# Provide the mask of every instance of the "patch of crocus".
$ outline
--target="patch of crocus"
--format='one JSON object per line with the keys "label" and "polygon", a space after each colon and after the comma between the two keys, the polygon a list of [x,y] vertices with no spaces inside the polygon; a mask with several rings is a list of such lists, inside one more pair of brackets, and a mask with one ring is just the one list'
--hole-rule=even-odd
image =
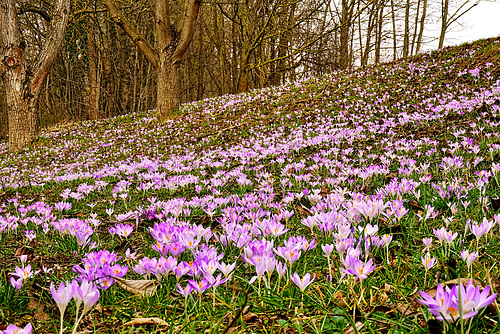
{"label": "patch of crocus", "polygon": [[31,323],[28,323],[24,328],[20,328],[12,324],[8,325],[6,329],[1,333],[6,334],[31,334],[32,332],[32,327]]}
{"label": "patch of crocus", "polygon": [[[443,288],[442,284],[438,284],[434,298],[424,291],[420,291],[420,294],[423,299],[418,299],[419,302],[428,307],[428,311],[435,316],[437,320],[444,321],[454,321],[458,319],[467,319],[476,315],[480,310],[493,302],[498,297],[496,293],[489,295],[490,287],[488,286],[481,292],[479,287],[474,287],[471,279],[465,288],[461,282],[459,286],[453,285],[450,289],[449,287]],[[459,293],[458,289],[460,289],[460,299]]]}
{"label": "patch of crocus", "polygon": [[315,277],[315,275],[313,275],[311,279],[311,273],[306,273],[303,278],[300,277],[296,271],[292,276],[291,274],[291,279],[299,288],[302,292],[304,292],[308,285],[312,283],[314,281]]}

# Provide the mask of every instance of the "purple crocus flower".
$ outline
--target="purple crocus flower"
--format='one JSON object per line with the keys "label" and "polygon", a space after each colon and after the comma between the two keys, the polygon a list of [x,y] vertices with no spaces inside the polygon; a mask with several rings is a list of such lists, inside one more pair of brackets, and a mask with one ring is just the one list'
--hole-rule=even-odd
{"label": "purple crocus flower", "polygon": [[29,323],[23,328],[22,329],[12,324],[11,324],[8,326],[7,326],[6,330],[1,333],[6,334],[31,334],[32,332],[32,325]]}
{"label": "purple crocus flower", "polygon": [[441,227],[439,230],[433,229],[433,231],[438,240],[443,241],[447,243],[451,243],[458,235],[458,233],[457,232],[453,233],[451,231],[447,231],[445,227]]}
{"label": "purple crocus flower", "polygon": [[311,280],[311,275],[310,273],[306,273],[304,277],[302,278],[295,272],[291,277],[291,279],[299,288],[303,293],[305,289],[306,289],[308,285],[314,281],[315,277],[315,275],[314,274]]}
{"label": "purple crocus flower", "polygon": [[[417,300],[428,307],[429,312],[435,316],[439,321],[454,321],[461,318],[466,319],[470,318],[476,315],[479,310],[489,305],[496,299],[497,295],[496,293],[489,296],[490,288],[488,285],[481,293],[479,287],[474,287],[472,283],[471,279],[465,288],[461,282],[457,288],[457,285],[453,285],[451,289],[447,287],[444,289],[442,285],[438,284],[436,291],[435,297],[431,297],[428,293],[421,291],[419,292],[423,299]],[[462,313],[460,316],[460,308],[459,301],[461,304]],[[460,301],[459,299],[458,288],[460,288]]]}

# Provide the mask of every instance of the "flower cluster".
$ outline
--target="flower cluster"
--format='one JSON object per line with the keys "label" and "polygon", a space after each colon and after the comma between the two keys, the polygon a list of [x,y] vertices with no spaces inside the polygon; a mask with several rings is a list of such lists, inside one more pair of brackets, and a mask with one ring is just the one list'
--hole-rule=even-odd
{"label": "flower cluster", "polygon": [[82,282],[86,280],[90,282],[96,282],[97,286],[102,289],[108,289],[115,282],[114,277],[122,278],[128,272],[128,266],[122,266],[117,262],[122,258],[115,253],[106,250],[96,251],[97,252],[87,253],[83,259],[82,257],[83,266],[77,265],[73,266],[73,271],[79,275],[76,279],[77,281]]}
{"label": "flower cluster", "polygon": [[439,320],[455,321],[460,318],[467,319],[476,315],[480,310],[493,302],[497,298],[497,293],[490,295],[490,287],[488,286],[481,292],[479,286],[474,287],[471,279],[468,284],[464,287],[460,281],[459,286],[453,285],[450,289],[449,287],[443,288],[442,284],[438,284],[434,298],[424,291],[419,291],[422,298],[417,301],[428,307],[428,311],[432,314]]}

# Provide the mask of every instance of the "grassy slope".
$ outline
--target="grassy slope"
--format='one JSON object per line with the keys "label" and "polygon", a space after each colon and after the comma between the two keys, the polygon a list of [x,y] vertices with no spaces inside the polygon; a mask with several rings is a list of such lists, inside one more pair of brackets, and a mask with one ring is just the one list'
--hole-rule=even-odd
{"label": "grassy slope", "polygon": [[[95,122],[86,122],[41,135],[37,143],[27,151],[9,155],[3,145],[0,164],[1,185],[0,202],[6,203],[2,215],[16,210],[8,199],[18,198],[20,203],[28,206],[40,201],[52,205],[61,200],[61,193],[69,188],[74,192],[81,183],[93,184],[96,177],[109,183],[101,189],[91,192],[82,201],[70,200],[74,208],[63,217],[85,219],[94,211],[102,222],[96,234],[107,249],[123,252],[128,246],[138,250],[141,255],[154,256],[146,230],[148,222],[127,243],[111,238],[106,229],[114,223],[104,211],[111,206],[113,187],[120,180],[129,180],[131,184],[127,201],[116,199],[114,213],[124,213],[149,206],[148,198],[157,197],[163,201],[179,198],[190,199],[199,195],[193,189],[195,184],[204,185],[200,196],[211,195],[213,186],[221,192],[214,197],[227,197],[233,194],[258,193],[267,186],[273,186],[277,202],[282,202],[289,192],[318,189],[325,195],[341,187],[367,195],[377,195],[396,177],[410,177],[417,181],[422,171],[407,175],[403,169],[428,163],[436,184],[458,178],[463,187],[477,179],[473,171],[488,170],[498,157],[487,150],[498,142],[498,118],[495,114],[498,95],[490,96],[480,90],[492,90],[500,76],[500,41],[490,39],[423,54],[407,60],[347,71],[235,96],[227,96],[186,104],[177,118],[162,124],[155,121],[154,112],[127,115]],[[392,309],[409,300],[416,286],[422,286],[422,270],[418,268],[421,236],[431,236],[430,227],[443,225],[437,218],[432,226],[420,227],[416,217],[427,203],[439,209],[440,217],[450,216],[446,202],[438,200],[431,187],[423,187],[420,200],[412,194],[404,194],[411,217],[398,224],[384,225],[384,219],[379,222],[382,231],[396,236],[388,272],[381,262],[377,278],[370,283],[381,289],[387,281],[395,290],[384,302],[381,294],[374,296],[373,305],[360,307],[364,315]],[[71,254],[77,244],[66,237],[54,244],[51,237],[40,237],[28,244],[23,233],[4,233],[0,240],[4,289],[17,261],[14,255],[24,244],[34,264],[62,267],[53,278],[57,280],[72,278],[71,266],[80,262]],[[171,316],[178,301],[166,293],[167,303],[137,301],[120,291],[114,290],[100,300],[106,310],[96,316],[110,332],[122,320],[127,321],[137,310],[145,315]],[[319,246],[315,257],[300,264],[302,272],[308,268],[318,274],[318,290],[322,300],[306,299],[310,319],[303,319],[307,331],[312,331],[313,322],[327,321],[332,327],[331,309],[340,305],[332,294],[341,290],[326,288],[323,258]],[[260,320],[247,323],[252,328],[257,328],[270,319],[290,320],[289,328],[298,316],[288,306],[300,302],[300,295],[288,291],[285,304],[280,296],[269,296],[265,308],[254,293],[249,301]],[[454,157],[452,142],[460,142],[454,134],[461,129],[480,147],[483,160],[473,167],[445,174],[440,166],[445,156]],[[15,308],[36,296],[49,304],[50,299],[41,287],[47,287],[45,279],[37,278],[30,291],[0,293],[5,309],[0,322],[11,322],[30,319],[34,311],[20,312]],[[469,199],[472,203],[468,214],[463,213],[455,227],[461,232],[466,218],[480,220],[482,215],[491,218],[491,212],[483,214],[476,190],[471,190]],[[300,225],[301,207],[311,210],[312,203],[304,197],[287,206],[296,210],[293,231],[311,238],[309,231]],[[486,272],[498,259],[498,242],[485,246],[482,272],[478,278],[487,282]],[[174,320],[176,326],[192,325],[192,331],[201,331],[214,326],[215,322],[194,317]],[[393,321],[402,321],[415,331],[411,316],[400,320],[401,314],[387,314],[383,321],[390,327]],[[193,223],[207,224],[211,221],[203,210],[194,210],[188,218]],[[140,190],[135,188],[156,178],[163,181],[163,189]],[[203,310],[206,318],[217,319],[228,314],[228,309],[210,310],[208,306]],[[361,176],[368,166],[389,170],[366,178]],[[252,186],[242,187],[234,179],[244,173],[252,182]],[[466,163],[474,164],[475,156],[468,149],[461,153]],[[498,189],[493,182],[487,187],[487,196],[497,196]],[[253,270],[241,268],[240,276],[250,278]],[[57,312],[48,306],[44,311],[57,320]],[[451,264],[441,266],[441,271],[451,275]],[[282,186],[285,178],[294,184],[289,190]],[[244,300],[241,294],[239,302],[231,299],[233,309]],[[378,327],[377,321],[367,322],[366,326]],[[484,128],[480,133],[471,123]],[[473,76],[475,68],[480,70],[478,76]],[[222,325],[229,323],[230,314]]]}

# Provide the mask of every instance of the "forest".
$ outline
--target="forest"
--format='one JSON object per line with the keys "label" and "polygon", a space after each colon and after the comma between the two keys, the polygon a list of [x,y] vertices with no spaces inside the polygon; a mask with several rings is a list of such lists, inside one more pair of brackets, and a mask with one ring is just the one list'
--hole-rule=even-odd
{"label": "forest", "polygon": [[[429,25],[440,29],[438,47],[442,48],[448,29],[478,3],[470,1],[443,0],[439,3],[422,0],[289,0],[167,1],[57,0],[53,1],[7,0],[2,2],[0,48],[0,78],[0,136],[4,139],[10,138],[12,149],[24,147],[35,139],[40,129],[58,123],[103,118],[157,108],[160,119],[171,116],[181,103],[282,84],[339,70],[403,58],[416,54],[434,40],[424,33]],[[9,95],[15,82],[24,85],[19,96]],[[10,123],[7,114],[12,107]],[[8,123],[12,132],[9,137]]]}

